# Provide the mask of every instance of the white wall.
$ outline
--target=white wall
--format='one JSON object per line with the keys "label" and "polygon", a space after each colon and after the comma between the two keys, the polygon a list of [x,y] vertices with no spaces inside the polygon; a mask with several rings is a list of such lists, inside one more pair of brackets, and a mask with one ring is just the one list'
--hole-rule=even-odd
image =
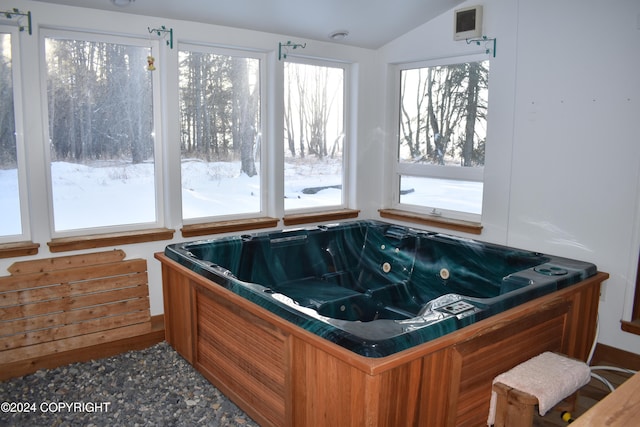
{"label": "white wall", "polygon": [[[497,38],[497,56],[490,61],[489,127],[486,157],[482,240],[590,261],[612,276],[605,284],[601,300],[599,342],[640,354],[640,337],[620,330],[620,319],[630,320],[638,250],[640,243],[638,198],[640,163],[640,141],[637,128],[640,115],[640,6],[638,0],[565,0],[485,0],[465,4],[484,4],[485,35]],[[381,64],[435,58],[473,51],[473,45],[452,41],[451,11],[389,44],[379,51]],[[388,146],[395,145],[388,119],[385,136]],[[391,110],[393,100],[388,98],[385,107]]]}

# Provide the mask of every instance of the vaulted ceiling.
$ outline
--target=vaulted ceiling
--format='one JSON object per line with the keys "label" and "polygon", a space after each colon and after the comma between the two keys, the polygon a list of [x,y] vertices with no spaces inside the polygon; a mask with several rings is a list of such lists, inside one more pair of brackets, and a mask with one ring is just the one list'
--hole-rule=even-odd
{"label": "vaulted ceiling", "polygon": [[337,31],[347,31],[349,36],[336,42],[365,48],[376,49],[450,9],[460,4],[464,0],[135,0],[127,6],[116,6],[112,0],[33,0],[43,2],[175,19],[235,27],[315,40],[331,41],[329,35]]}

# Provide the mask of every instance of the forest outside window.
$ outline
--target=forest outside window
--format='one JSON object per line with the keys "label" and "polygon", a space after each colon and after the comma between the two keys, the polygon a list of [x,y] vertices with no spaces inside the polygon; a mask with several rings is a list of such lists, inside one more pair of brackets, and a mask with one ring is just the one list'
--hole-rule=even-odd
{"label": "forest outside window", "polygon": [[182,208],[182,215],[185,222],[201,222],[205,219],[224,216],[256,216],[263,211],[262,178],[262,113],[261,57],[254,54],[196,46],[181,45],[179,56],[179,85],[180,101]]}
{"label": "forest outside window", "polygon": [[20,73],[18,69],[19,61],[13,59],[18,58],[17,49],[18,38],[16,29],[0,27],[0,204],[2,208],[0,216],[0,243],[22,241],[28,238],[26,214],[27,207],[24,155],[21,126],[21,87],[19,83]]}
{"label": "forest outside window", "polygon": [[105,227],[118,229],[154,227],[160,224],[158,199],[161,173],[156,167],[156,157],[161,150],[156,150],[155,105],[157,72],[149,69],[147,58],[152,54],[149,40],[126,39],[81,33],[59,32],[51,30],[45,33],[46,80],[50,167],[50,178],[54,233],[61,233]]}
{"label": "forest outside window", "polygon": [[284,65],[284,100],[285,104],[284,125],[284,206],[285,212],[317,211],[344,206],[345,194],[344,182],[345,140],[345,92],[345,67],[338,64],[287,61]]}
{"label": "forest outside window", "polygon": [[424,63],[399,67],[399,99],[397,183],[396,206],[403,209],[421,211],[433,215],[473,221],[479,221],[482,211],[483,175],[487,129],[488,86],[489,61],[485,59],[446,64]]}

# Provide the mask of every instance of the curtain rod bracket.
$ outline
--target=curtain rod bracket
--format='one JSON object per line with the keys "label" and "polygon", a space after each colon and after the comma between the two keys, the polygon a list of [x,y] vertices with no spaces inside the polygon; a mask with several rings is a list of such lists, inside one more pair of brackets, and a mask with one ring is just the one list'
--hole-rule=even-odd
{"label": "curtain rod bracket", "polygon": [[[19,31],[24,31],[27,27],[28,31],[28,35],[32,35],[32,20],[30,11],[23,12],[16,8],[11,9],[13,10],[4,11],[0,11],[4,18],[11,20],[15,18],[19,28]],[[21,21],[25,16],[27,19],[27,26],[22,25]]]}
{"label": "curtain rod bracket", "polygon": [[148,30],[150,34],[154,33],[159,37],[163,38],[164,40],[168,34],[169,38],[167,41],[166,39],[166,45],[173,49],[173,29],[171,28],[167,29],[163,24],[160,28],[153,28],[148,27]]}
{"label": "curtain rod bracket", "polygon": [[279,43],[278,59],[281,60],[286,58],[288,53],[288,49],[291,48],[291,49],[302,48],[302,49],[306,48],[306,43],[302,44],[296,43],[292,43],[291,41],[287,41],[285,44],[281,43]]}
{"label": "curtain rod bracket", "polygon": [[[481,45],[479,44],[484,43],[485,49],[485,53],[487,54],[492,53],[492,54],[495,59],[496,55],[496,38],[490,38],[484,35],[480,38],[476,38],[466,39],[467,44],[475,43],[477,45]],[[493,47],[488,47],[491,42],[493,42]]]}

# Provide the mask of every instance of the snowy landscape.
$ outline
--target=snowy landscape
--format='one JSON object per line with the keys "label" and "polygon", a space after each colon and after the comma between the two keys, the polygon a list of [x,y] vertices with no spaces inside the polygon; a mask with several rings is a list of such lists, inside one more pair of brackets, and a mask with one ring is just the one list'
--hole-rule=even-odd
{"label": "snowy landscape", "polygon": [[[153,222],[156,218],[154,196],[154,165],[150,163],[89,166],[65,162],[52,162],[52,173],[53,199],[55,215],[55,229],[59,231],[88,228],[109,225]],[[224,215],[245,214],[260,211],[260,177],[241,174],[239,162],[206,162],[195,160],[185,160],[182,169],[183,216],[187,219]],[[341,184],[340,165],[329,161],[321,168],[287,163],[285,196],[287,209],[297,209],[318,206],[336,206],[341,204],[341,191],[332,187],[313,194],[303,194],[305,188],[337,185]],[[16,169],[0,170],[0,204],[2,208],[2,217],[0,221],[0,236],[20,234],[20,212]],[[298,175],[301,170],[307,175]]]}
{"label": "snowy landscape", "polygon": [[[89,166],[65,162],[53,162],[52,166],[55,224],[56,231],[88,228],[109,225],[153,222],[156,218],[153,185],[154,165],[149,163]],[[236,162],[206,162],[192,159],[182,161],[183,216],[187,219],[258,212],[260,208],[260,176],[249,177],[240,173],[240,164]],[[312,161],[300,161],[288,159],[285,165],[285,210],[330,206],[337,206],[341,203],[341,172],[340,160]],[[480,209],[482,199],[482,183],[473,183],[440,180],[436,186],[429,178],[404,177],[402,181],[402,203],[425,206],[430,203],[441,203],[437,206],[457,210]],[[4,236],[20,234],[20,220],[18,199],[17,171],[13,169],[0,170],[0,205],[2,209],[2,217],[0,221],[0,235]]]}

